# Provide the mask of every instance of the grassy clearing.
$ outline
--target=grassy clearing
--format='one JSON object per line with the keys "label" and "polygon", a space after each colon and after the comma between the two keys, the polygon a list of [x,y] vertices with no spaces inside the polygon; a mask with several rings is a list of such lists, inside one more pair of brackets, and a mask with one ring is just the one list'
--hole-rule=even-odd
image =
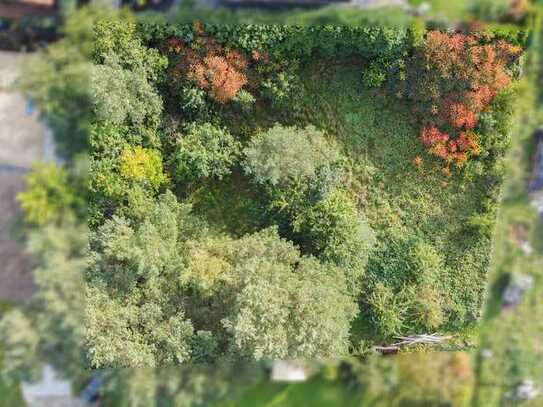
{"label": "grassy clearing", "polygon": [[428,1],[418,0],[409,0],[409,3],[414,6],[419,6],[423,3],[428,3],[430,6],[429,16],[435,18],[445,18],[449,19],[453,21],[460,21],[465,15],[469,7],[473,3],[469,0],[456,0],[452,1],[442,0],[432,0]]}
{"label": "grassy clearing", "polygon": [[251,406],[274,407],[291,407],[306,406],[333,407],[338,406],[353,407],[361,405],[360,395],[356,395],[346,390],[344,386],[338,382],[331,382],[324,380],[321,376],[316,376],[306,382],[289,384],[272,383],[265,381],[251,388],[246,392],[233,404],[228,405],[228,407],[247,407]]}
{"label": "grassy clearing", "polygon": [[454,179],[447,181],[434,171],[415,168],[411,163],[415,155],[424,155],[417,139],[416,125],[407,107],[398,101],[369,90],[362,90],[356,65],[334,64],[326,64],[326,70],[312,67],[313,75],[307,75],[308,100],[304,101],[306,119],[327,130],[331,136],[341,141],[344,150],[350,158],[351,188],[358,198],[360,208],[368,218],[378,237],[378,248],[371,258],[367,272],[367,279],[392,283],[397,288],[408,282],[409,276],[401,275],[404,252],[394,250],[402,239],[416,239],[432,245],[446,260],[440,277],[443,293],[453,305],[450,309],[452,323],[473,322],[477,317],[482,299],[490,248],[490,241],[480,237],[476,242],[464,226],[477,209],[486,192],[481,185]]}
{"label": "grassy clearing", "polygon": [[[437,162],[429,162],[422,168],[415,167],[411,162],[416,155],[424,156],[423,148],[418,141],[417,124],[406,103],[375,90],[364,88],[360,73],[361,60],[333,61],[325,60],[310,64],[303,69],[304,89],[297,101],[299,109],[293,112],[256,112],[251,116],[224,115],[230,128],[250,138],[260,130],[278,122],[300,126],[313,124],[339,143],[349,162],[347,187],[356,197],[359,209],[364,213],[377,236],[378,244],[369,261],[365,279],[368,286],[384,281],[396,291],[411,283],[414,278],[406,267],[405,243],[415,241],[432,246],[444,261],[439,278],[440,291],[445,299],[448,321],[444,328],[457,331],[476,322],[483,300],[491,240],[465,227],[473,215],[480,210],[481,201],[488,197],[489,191],[482,182],[467,182],[459,177],[446,178],[436,171]],[[203,185],[191,198],[200,212],[219,229],[237,235],[254,231],[261,225],[263,204],[253,192],[239,171],[230,180]],[[377,340],[379,335],[372,331],[362,306],[362,313],[354,329],[354,342],[364,339]],[[234,195],[238,198],[233,201],[227,198]]]}

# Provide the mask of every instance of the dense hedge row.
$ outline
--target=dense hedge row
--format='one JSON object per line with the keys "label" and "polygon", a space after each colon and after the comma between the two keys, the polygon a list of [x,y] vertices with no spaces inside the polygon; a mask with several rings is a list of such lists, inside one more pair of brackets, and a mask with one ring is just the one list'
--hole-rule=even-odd
{"label": "dense hedge row", "polygon": [[380,28],[268,26],[135,25],[106,20],[98,24],[93,79],[95,118],[91,140],[91,261],[87,276],[87,331],[90,359],[94,365],[149,365],[190,361],[207,362],[219,359],[322,358],[364,351],[368,345],[386,342],[396,334],[461,329],[477,321],[482,300],[500,179],[500,161],[507,145],[508,118],[513,94],[507,88],[518,74],[521,48],[489,33],[459,34]]}
{"label": "dense hedge row", "polygon": [[[225,26],[205,25],[205,33],[214,38],[220,43],[227,44],[231,47],[248,52],[254,49],[283,53],[292,58],[307,56],[318,50],[324,56],[358,55],[369,58],[399,57],[405,50],[406,31],[398,28],[368,27],[337,27],[333,26],[311,27],[272,25],[268,26],[260,25]],[[195,39],[194,25],[184,25],[178,26],[142,23],[138,27],[138,32],[143,41],[150,45],[157,44],[166,39],[174,37],[189,43]]]}

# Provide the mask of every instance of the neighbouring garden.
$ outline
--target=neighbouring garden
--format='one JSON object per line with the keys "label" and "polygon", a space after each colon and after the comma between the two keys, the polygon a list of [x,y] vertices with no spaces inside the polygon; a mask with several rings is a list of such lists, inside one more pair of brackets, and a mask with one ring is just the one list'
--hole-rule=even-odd
{"label": "neighbouring garden", "polygon": [[92,91],[95,119],[91,132],[90,236],[90,265],[86,273],[86,320],[88,355],[92,366],[136,366],[186,362],[208,362],[224,359],[323,358],[367,352],[368,347],[390,343],[396,335],[438,332],[453,334],[460,342],[477,323],[483,302],[498,200],[504,171],[503,158],[509,143],[509,125],[526,36],[518,31],[452,32],[428,31],[414,24],[411,29],[254,25],[242,26],[138,24],[103,19],[96,27]]}

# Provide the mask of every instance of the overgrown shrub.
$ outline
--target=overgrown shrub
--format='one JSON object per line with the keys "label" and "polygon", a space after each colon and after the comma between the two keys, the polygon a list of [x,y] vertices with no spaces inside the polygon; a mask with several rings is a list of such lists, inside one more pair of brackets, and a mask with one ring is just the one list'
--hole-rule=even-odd
{"label": "overgrown shrub", "polygon": [[442,256],[436,251],[435,247],[427,243],[419,242],[412,246],[409,255],[414,269],[412,274],[415,282],[419,284],[425,284],[435,286],[438,280],[441,271],[444,266],[444,262]]}
{"label": "overgrown shrub", "polygon": [[386,75],[389,68],[388,64],[384,61],[373,61],[364,69],[362,78],[365,85],[369,87],[380,87],[386,80]]}
{"label": "overgrown shrub", "polygon": [[405,332],[433,331],[442,326],[446,319],[447,306],[442,288],[444,283],[439,279],[443,276],[446,265],[445,261],[440,253],[436,251],[435,246],[418,239],[404,239],[389,243],[389,247],[382,253],[378,248],[378,263],[372,258],[364,283],[363,291],[368,295],[361,300],[367,305],[367,313],[377,333],[386,338],[395,335],[395,329],[401,328]]}
{"label": "overgrown shrub", "polygon": [[154,199],[147,189],[139,183],[135,183],[126,189],[126,204],[116,209],[116,213],[118,216],[127,218],[135,222],[142,222],[151,211],[154,204]]}
{"label": "overgrown shrub", "polygon": [[377,329],[378,334],[384,337],[391,337],[398,334],[403,331],[404,325],[404,320],[406,311],[405,306],[401,301],[401,297],[397,296],[391,288],[382,283],[378,283],[373,289],[366,300],[368,305],[371,321]]}
{"label": "overgrown shrub", "polygon": [[231,101],[248,82],[247,71],[249,62],[249,58],[237,51],[224,49],[215,39],[204,33],[203,27],[195,22],[194,29],[196,38],[189,44],[177,38],[170,38],[164,43],[163,48],[174,60],[168,73],[173,80],[187,79],[197,85],[200,89],[205,90],[210,98],[221,104]]}
{"label": "overgrown shrub", "polygon": [[424,284],[419,286],[411,286],[407,293],[409,301],[408,305],[411,315],[413,326],[418,327],[428,332],[438,329],[445,320],[444,307],[442,296],[438,286],[434,285]]}
{"label": "overgrown shrub", "polygon": [[294,231],[299,234],[302,246],[309,252],[323,260],[341,266],[346,275],[349,287],[353,292],[357,292],[367,259],[374,243],[373,232],[365,220],[359,213],[354,203],[349,195],[343,191],[337,190],[303,212],[294,214],[293,225]]}
{"label": "overgrown shrub", "polygon": [[467,221],[465,226],[467,230],[471,230],[481,234],[484,236],[491,237],[495,224],[495,214],[489,213],[479,213],[471,216]]}
{"label": "overgrown shrub", "polygon": [[[478,136],[473,131],[461,132],[456,139],[451,139],[449,135],[440,131],[435,127],[425,127],[420,136],[422,143],[430,154],[435,156],[443,160],[449,164],[453,164],[460,169],[470,157],[474,157],[479,155],[481,150]],[[472,119],[475,120],[475,115]]]}
{"label": "overgrown shrub", "polygon": [[[294,62],[287,67],[277,66],[270,68],[268,78],[263,79],[260,85],[259,92],[266,98],[272,101],[274,105],[281,106],[291,101],[299,87],[299,78],[296,74],[297,64]],[[289,108],[295,109],[295,106],[290,105]]]}
{"label": "overgrown shrub", "polygon": [[207,108],[206,104],[205,91],[196,87],[190,87],[182,87],[178,92],[178,96],[180,100],[179,105],[182,111],[192,115],[197,116],[205,113]]}
{"label": "overgrown shrub", "polygon": [[254,104],[256,100],[254,96],[249,92],[243,89],[241,89],[236,95],[234,99],[234,101],[238,103],[242,108],[244,110],[250,110],[250,109]]}
{"label": "overgrown shrub", "polygon": [[421,139],[430,154],[444,161],[447,171],[450,163],[460,168],[470,157],[477,156],[480,152],[479,136],[474,132],[478,122],[478,116],[489,107],[499,93],[510,84],[512,78],[509,69],[523,50],[519,47],[511,45],[501,40],[494,43],[486,43],[480,36],[457,33],[452,34],[435,31],[430,31],[409,62],[407,68],[407,96],[414,104],[414,109],[422,121]]}

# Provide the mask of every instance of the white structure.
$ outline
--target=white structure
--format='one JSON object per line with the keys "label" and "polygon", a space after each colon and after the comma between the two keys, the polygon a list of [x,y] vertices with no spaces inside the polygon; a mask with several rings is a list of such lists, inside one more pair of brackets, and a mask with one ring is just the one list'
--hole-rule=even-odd
{"label": "white structure", "polygon": [[52,367],[46,364],[42,370],[42,376],[41,380],[35,383],[30,383],[22,382],[21,387],[23,397],[28,407],[83,407],[87,404],[72,395],[71,385],[69,381],[60,379]]}
{"label": "white structure", "polygon": [[537,386],[534,381],[530,378],[523,381],[516,387],[511,391],[505,395],[505,399],[510,400],[517,402],[522,402],[529,401],[541,397],[543,393],[541,386]]}
{"label": "white structure", "polygon": [[279,360],[273,362],[271,373],[271,380],[278,382],[302,382],[306,380],[308,376],[308,369],[303,363],[294,361],[283,361]]}

